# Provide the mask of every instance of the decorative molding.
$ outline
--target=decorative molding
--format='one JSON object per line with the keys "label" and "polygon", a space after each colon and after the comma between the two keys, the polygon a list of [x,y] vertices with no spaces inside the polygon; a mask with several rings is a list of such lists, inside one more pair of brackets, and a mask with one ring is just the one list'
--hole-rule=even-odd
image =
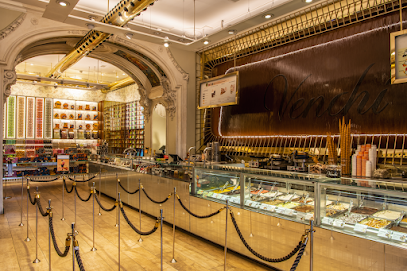
{"label": "decorative molding", "polygon": [[140,103],[144,108],[144,115],[146,122],[150,122],[149,121],[151,114],[151,107],[152,101],[148,98],[146,89],[140,84],[138,87],[138,89],[140,96]]}
{"label": "decorative molding", "polygon": [[67,32],[69,33],[67,34],[74,35],[81,35],[81,36],[85,35],[90,31],[82,30],[71,30]]}
{"label": "decorative molding", "polygon": [[137,48],[137,45],[133,42],[127,39],[125,39],[119,36],[115,35],[112,38],[111,36],[109,40],[114,43],[118,43],[129,46],[129,47],[134,49]]}
{"label": "decorative molding", "polygon": [[31,21],[32,25],[38,25],[39,22],[37,18],[33,18],[29,21]]}
{"label": "decorative molding", "polygon": [[166,48],[167,53],[171,61],[178,71],[182,74],[183,80],[188,81],[189,79],[189,74],[182,69],[182,68],[176,60],[173,55],[170,49],[168,48]]}
{"label": "decorative molding", "polygon": [[3,97],[4,101],[6,100],[9,95],[10,97],[11,91],[11,86],[15,84],[17,80],[17,75],[15,71],[16,70],[4,70],[3,87],[4,92],[3,93]]}
{"label": "decorative molding", "polygon": [[23,61],[23,57],[22,54],[19,54],[16,58],[14,62],[14,67],[15,67],[20,63]]}
{"label": "decorative molding", "polygon": [[161,82],[163,89],[163,93],[162,97],[166,104],[166,106],[167,112],[171,119],[172,120],[174,119],[176,111],[176,109],[177,91],[171,89],[170,82],[167,78],[163,77],[161,77]]}
{"label": "decorative molding", "polygon": [[0,40],[1,40],[5,39],[8,35],[17,29],[22,23],[26,17],[26,13],[23,13],[16,19],[5,28],[1,30],[0,35]]}

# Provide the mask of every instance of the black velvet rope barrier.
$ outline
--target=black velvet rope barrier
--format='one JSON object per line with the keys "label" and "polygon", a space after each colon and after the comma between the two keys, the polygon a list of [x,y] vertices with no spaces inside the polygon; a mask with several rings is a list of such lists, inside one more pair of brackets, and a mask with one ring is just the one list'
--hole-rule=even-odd
{"label": "black velvet rope barrier", "polygon": [[54,247],[59,257],[66,257],[70,249],[70,240],[71,240],[68,236],[66,239],[65,249],[62,253],[58,246],[54,231],[53,224],[53,217],[51,214],[49,217],[49,226],[51,234]]}
{"label": "black velvet rope barrier", "polygon": [[30,178],[28,179],[32,182],[52,182],[57,180],[61,177],[57,177],[51,180],[37,180]]}
{"label": "black velvet rope barrier", "polygon": [[109,212],[114,210],[117,206],[115,204],[113,207],[109,209],[108,209],[103,206],[102,205],[100,202],[98,197],[97,194],[95,194],[95,198],[100,207],[105,211]]}
{"label": "black velvet rope barrier", "polygon": [[31,204],[33,205],[37,204],[35,202],[35,198],[33,201],[32,198],[32,197],[30,193],[30,189],[28,185],[27,190],[27,194],[29,198]]}
{"label": "black velvet rope barrier", "polygon": [[169,200],[169,198],[170,198],[172,194],[168,194],[170,195],[165,199],[162,201],[156,201],[151,198],[146,192],[143,187],[142,189],[147,198],[154,203],[158,204],[162,204]]}
{"label": "black velvet rope barrier", "polygon": [[79,250],[79,246],[75,246],[74,249],[75,255],[80,271],[85,271],[85,268],[84,268],[82,260],[80,254]]}
{"label": "black velvet rope barrier", "polygon": [[77,188],[75,185],[75,190],[76,194],[81,201],[85,202],[89,201],[92,195],[92,193],[91,191],[87,199],[83,199],[79,194],[77,190]]}
{"label": "black velvet rope barrier", "polygon": [[67,193],[71,193],[73,191],[74,187],[74,186],[73,184],[70,190],[68,190],[67,185],[65,179],[63,179],[64,186]]}
{"label": "black velvet rope barrier", "polygon": [[266,261],[267,262],[282,262],[287,260],[293,257],[300,249],[303,245],[305,243],[301,240],[297,246],[293,249],[294,250],[284,257],[275,259],[266,257],[261,255],[252,249],[248,244],[244,238],[236,222],[233,212],[230,212],[231,219],[234,226],[239,236],[239,237],[247,249],[254,255],[262,260]]}
{"label": "black velvet rope barrier", "polygon": [[305,249],[306,248],[308,239],[302,244],[302,245],[294,262],[290,270],[291,271],[295,271],[300,261],[302,256],[303,256]]}
{"label": "black velvet rope barrier", "polygon": [[48,212],[43,210],[41,205],[40,198],[37,198],[36,196],[35,200],[35,204],[36,203],[39,210],[42,216],[45,217],[49,215],[49,213]]}
{"label": "black velvet rope barrier", "polygon": [[130,194],[135,194],[139,192],[139,189],[137,189],[133,192],[130,192],[122,186],[121,182],[119,182],[120,187],[127,193]]}
{"label": "black velvet rope barrier", "polygon": [[202,219],[211,217],[216,215],[220,213],[224,208],[222,208],[213,213],[209,214],[210,215],[205,215],[203,216],[197,215],[193,213],[188,209],[185,207],[178,195],[177,194],[177,198],[182,208],[186,211],[191,215],[197,218],[198,218]]}
{"label": "black velvet rope barrier", "polygon": [[126,214],[122,206],[120,208],[123,216],[130,227],[137,233],[141,235],[149,235],[157,231],[159,224],[158,220],[157,220],[155,225],[154,225],[153,229],[147,232],[143,232],[139,230],[131,223]]}
{"label": "black velvet rope barrier", "polygon": [[87,180],[83,180],[81,181],[73,179],[69,177],[67,177],[68,179],[72,181],[77,183],[81,183],[88,182],[95,178],[97,175],[96,175],[92,177]]}

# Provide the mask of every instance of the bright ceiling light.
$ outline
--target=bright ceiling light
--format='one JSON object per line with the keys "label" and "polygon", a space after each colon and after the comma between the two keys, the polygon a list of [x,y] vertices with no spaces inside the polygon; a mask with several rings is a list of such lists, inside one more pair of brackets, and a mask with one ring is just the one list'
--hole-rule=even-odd
{"label": "bright ceiling light", "polygon": [[235,30],[230,30],[229,29],[228,34],[232,35],[235,34]]}
{"label": "bright ceiling light", "polygon": [[123,75],[126,75],[124,72]]}
{"label": "bright ceiling light", "polygon": [[60,0],[57,0],[57,2],[60,6],[65,7],[69,5],[69,2]]}
{"label": "bright ceiling light", "polygon": [[33,63],[29,64],[32,66],[33,66]]}
{"label": "bright ceiling light", "polygon": [[273,16],[270,14],[268,14],[264,16],[266,20],[267,19],[269,19]]}
{"label": "bright ceiling light", "polygon": [[310,3],[314,0],[305,0],[306,3]]}
{"label": "bright ceiling light", "polygon": [[129,39],[132,39],[133,35],[132,33],[126,33],[126,37]]}
{"label": "bright ceiling light", "polygon": [[169,43],[167,42],[165,42],[164,45],[164,47],[169,47]]}
{"label": "bright ceiling light", "polygon": [[206,40],[203,42],[205,45],[209,44],[209,42],[210,41]]}
{"label": "bright ceiling light", "polygon": [[86,24],[87,28],[91,30],[95,28],[95,25],[93,24]]}

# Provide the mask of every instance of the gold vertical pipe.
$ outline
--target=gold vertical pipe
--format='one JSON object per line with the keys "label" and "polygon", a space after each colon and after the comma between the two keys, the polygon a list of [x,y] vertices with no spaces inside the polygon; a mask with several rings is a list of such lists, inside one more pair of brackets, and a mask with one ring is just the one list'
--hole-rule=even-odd
{"label": "gold vertical pipe", "polygon": [[402,21],[403,23],[402,18],[402,2],[403,1],[399,0],[399,7],[400,21],[400,31],[403,30]]}

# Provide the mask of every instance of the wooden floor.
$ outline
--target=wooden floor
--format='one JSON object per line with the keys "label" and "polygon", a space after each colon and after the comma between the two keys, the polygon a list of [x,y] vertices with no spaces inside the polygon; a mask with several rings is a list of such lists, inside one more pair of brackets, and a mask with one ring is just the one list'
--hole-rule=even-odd
{"label": "wooden floor", "polygon": [[[27,213],[26,190],[24,184],[24,197],[21,199],[21,183],[6,183],[4,196],[12,196],[12,198],[4,200],[4,215],[0,215],[0,270],[49,270],[48,217],[44,218],[39,213],[38,226],[38,259],[42,262],[33,264],[33,261],[36,257],[35,235],[36,207],[30,204],[28,212],[30,242],[23,241],[27,238]],[[92,200],[84,202],[77,199],[76,229],[80,232],[77,238],[83,263],[86,270],[118,270],[118,230],[116,226],[116,210],[112,212],[101,211],[102,215],[98,216],[99,208],[95,201],[95,246],[98,250],[92,253]],[[164,224],[163,231],[163,241],[164,245],[163,260],[163,270],[224,270],[224,259],[223,248],[212,244],[182,231],[176,231],[175,258],[178,263],[170,263],[172,256],[172,227]],[[160,229],[154,234],[143,237],[143,242],[138,242],[139,235],[132,230],[122,217],[121,222],[121,270],[160,270]],[[73,193],[69,194],[65,193],[64,215],[65,221],[61,221],[62,213],[62,181],[57,181],[50,183],[31,183],[31,192],[33,197],[37,184],[40,192],[42,206],[44,210],[48,205],[47,200],[51,198],[54,216],[54,228],[60,249],[64,251],[65,239],[70,229],[71,223],[75,221]],[[227,255],[227,270],[270,270],[270,269],[230,251]],[[72,270],[72,253],[64,258],[58,256],[51,246],[51,264],[52,270]],[[139,216],[137,211],[124,207],[130,220],[138,227]],[[142,229],[147,230],[153,227],[155,220],[148,216],[142,215]],[[86,184],[78,184],[79,193],[84,198],[89,195],[89,189]],[[102,196],[102,204],[109,209],[113,205],[113,200]],[[23,208],[23,226],[19,227],[21,216],[21,204]],[[75,269],[79,270],[77,263]]]}

